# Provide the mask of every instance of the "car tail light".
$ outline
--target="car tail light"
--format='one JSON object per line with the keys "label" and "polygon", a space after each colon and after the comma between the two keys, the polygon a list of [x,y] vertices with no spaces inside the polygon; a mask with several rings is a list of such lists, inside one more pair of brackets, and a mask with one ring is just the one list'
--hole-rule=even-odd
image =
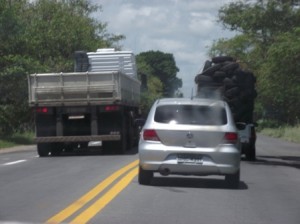
{"label": "car tail light", "polygon": [[238,139],[238,134],[234,132],[226,132],[224,136],[224,140],[226,144],[227,143],[233,144],[237,143]]}
{"label": "car tail light", "polygon": [[160,140],[155,130],[151,129],[147,129],[143,131],[143,138],[144,140],[153,141],[160,141]]}

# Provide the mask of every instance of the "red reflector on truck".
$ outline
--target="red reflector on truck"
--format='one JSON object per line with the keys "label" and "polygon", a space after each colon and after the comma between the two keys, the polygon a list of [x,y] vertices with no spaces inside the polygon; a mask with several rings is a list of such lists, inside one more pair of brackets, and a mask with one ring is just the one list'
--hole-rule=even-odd
{"label": "red reflector on truck", "polygon": [[48,108],[46,107],[38,107],[37,109],[36,107],[36,112],[39,113],[48,113]]}
{"label": "red reflector on truck", "polygon": [[144,140],[153,141],[160,141],[160,140],[155,130],[151,129],[147,129],[143,131],[143,138]]}
{"label": "red reflector on truck", "polygon": [[106,106],[105,109],[105,111],[118,111],[119,110],[119,106],[113,105],[109,105],[111,106]]}

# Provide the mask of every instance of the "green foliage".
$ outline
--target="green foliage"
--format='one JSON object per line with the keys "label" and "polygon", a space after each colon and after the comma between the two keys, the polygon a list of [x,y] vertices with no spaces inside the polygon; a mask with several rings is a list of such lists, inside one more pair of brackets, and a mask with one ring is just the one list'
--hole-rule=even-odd
{"label": "green foliage", "polygon": [[146,117],[153,104],[157,99],[162,98],[163,94],[163,85],[162,83],[157,77],[153,76],[148,76],[148,87],[147,91],[141,93],[141,103],[140,107],[142,114],[143,117]]}
{"label": "green foliage", "polygon": [[177,73],[179,70],[176,65],[173,55],[168,53],[164,53],[159,51],[149,51],[147,52],[143,52],[137,55],[137,60],[138,68],[142,70],[141,72],[145,74],[151,75],[159,78],[163,85],[163,96],[170,97],[174,96],[175,91],[182,86],[182,80],[176,77]]}
{"label": "green foliage", "polygon": [[102,47],[114,47],[119,48],[118,42],[125,37],[122,35],[114,35],[107,32],[107,24],[96,20],[92,16],[92,14],[101,12],[101,7],[93,4],[86,0],[67,0],[63,1],[51,0],[24,0],[14,1],[0,0],[0,96],[0,135],[10,135],[16,131],[23,131],[33,126],[30,108],[28,106],[28,96],[27,75],[33,73],[73,71],[73,57],[74,51],[79,50],[93,51]]}
{"label": "green foliage", "polygon": [[182,87],[182,80],[176,77],[176,75],[179,70],[176,66],[174,58],[172,54],[165,53],[158,51],[150,51],[146,52],[143,52],[136,56],[138,74],[147,74],[147,91],[142,93],[141,98],[141,109],[143,116],[147,116],[147,114],[155,100],[159,98],[166,97],[172,97],[176,95],[180,97],[180,91],[179,93],[178,88]]}
{"label": "green foliage", "polygon": [[32,120],[30,111],[28,107],[28,95],[27,76],[28,72],[32,72],[33,68],[42,68],[39,62],[35,61],[31,58],[25,56],[17,55],[6,55],[0,58],[0,63],[2,68],[0,72],[0,96],[1,94],[0,103],[0,135],[9,135],[17,130],[15,129],[23,130],[28,128],[28,125],[24,125]]}
{"label": "green foliage", "polygon": [[300,143],[300,127],[299,125],[297,126],[282,126],[278,128],[265,128],[259,132],[261,133],[272,137],[279,138],[289,141],[293,142]]}
{"label": "green foliage", "polygon": [[14,133],[10,136],[4,137],[0,135],[0,149],[3,148],[7,148],[19,145],[27,145],[34,144],[34,132],[28,132],[22,133],[16,132],[18,133]]}
{"label": "green foliage", "polygon": [[299,112],[300,104],[299,100],[300,96],[300,67],[298,62],[300,59],[300,41],[299,43],[300,28],[296,28],[295,31],[283,33],[277,36],[274,44],[269,47],[267,54],[268,56],[262,65],[260,72],[262,78],[260,79],[259,86],[261,90],[261,94],[265,102],[264,102],[267,108],[277,108],[281,121],[292,124],[296,123],[299,118]]}
{"label": "green foliage", "polygon": [[28,5],[23,18],[25,27],[26,27],[23,38],[26,46],[25,51],[33,57],[37,59],[42,63],[49,65],[50,71],[73,71],[73,61],[69,60],[73,58],[74,51],[79,50],[93,51],[98,48],[109,47],[118,41],[124,38],[122,35],[119,36],[108,34],[106,30],[107,24],[99,22],[92,18],[91,14],[100,11],[100,7],[90,4],[89,1],[83,0],[70,0],[66,1],[44,0],[40,0]]}
{"label": "green foliage", "polygon": [[299,77],[300,67],[299,61],[300,53],[299,35],[300,33],[300,11],[299,7],[295,7],[294,1],[279,1],[275,0],[261,1],[245,1],[233,2],[222,7],[219,11],[219,20],[225,28],[238,32],[236,36],[230,39],[222,39],[215,41],[209,52],[210,56],[225,55],[230,55],[238,59],[243,66],[252,70],[257,78],[257,83],[258,95],[256,109],[256,115],[260,118],[274,119],[280,122],[292,124],[296,124],[299,119],[299,113],[300,81]]}

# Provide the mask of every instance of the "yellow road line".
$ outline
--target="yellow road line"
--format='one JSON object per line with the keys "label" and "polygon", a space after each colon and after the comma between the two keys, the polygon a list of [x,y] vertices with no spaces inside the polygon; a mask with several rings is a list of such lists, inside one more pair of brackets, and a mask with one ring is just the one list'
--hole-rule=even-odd
{"label": "yellow road line", "polygon": [[135,161],[115,172],[110,176],[100,183],[90,191],[77,200],[73,203],[46,221],[46,223],[52,223],[50,224],[60,223],[72,215],[77,211],[87,204],[90,201],[94,198],[106,188],[113,182],[122,175],[129,170],[138,165],[138,160],[135,160]]}
{"label": "yellow road line", "polygon": [[111,201],[127,186],[138,173],[138,169],[137,167],[132,170],[124,177],[118,182],[105,194],[87,209],[70,222],[71,223],[75,224],[76,223],[81,224],[86,223],[98,213]]}

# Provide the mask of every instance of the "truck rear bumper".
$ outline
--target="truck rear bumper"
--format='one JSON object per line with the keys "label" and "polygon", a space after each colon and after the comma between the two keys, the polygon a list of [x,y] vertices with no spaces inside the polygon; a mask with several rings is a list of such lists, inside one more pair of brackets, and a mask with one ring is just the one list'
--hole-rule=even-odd
{"label": "truck rear bumper", "polygon": [[42,137],[37,137],[33,140],[37,143],[57,142],[80,142],[99,141],[117,141],[121,140],[121,135],[96,135],[92,136],[60,136]]}

